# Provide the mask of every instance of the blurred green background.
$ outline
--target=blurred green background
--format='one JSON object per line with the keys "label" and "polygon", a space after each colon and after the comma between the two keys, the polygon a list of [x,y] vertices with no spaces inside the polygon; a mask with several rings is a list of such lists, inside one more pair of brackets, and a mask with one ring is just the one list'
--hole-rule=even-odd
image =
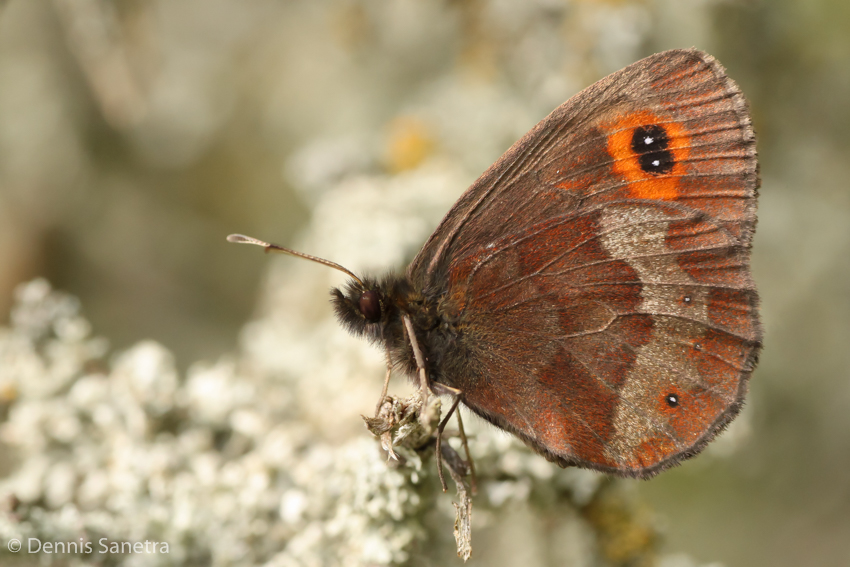
{"label": "blurred green background", "polygon": [[[431,153],[459,153],[472,178],[508,147],[514,138],[497,135],[489,148],[465,146],[461,123],[454,139],[430,135],[428,121],[409,117],[408,109],[448,77],[462,75],[472,89],[493,84],[526,104],[529,121],[516,125],[515,138],[580,88],[638,58],[663,49],[696,46],[717,56],[750,100],[757,133],[763,180],[753,266],[762,297],[766,344],[733,456],[727,459],[696,459],[649,482],[635,483],[666,526],[666,550],[732,566],[850,565],[850,258],[850,3],[845,0],[663,0],[631,1],[387,0],[242,0],[12,0],[0,4],[0,315],[6,324],[14,286],[39,275],[80,298],[96,332],[120,349],[152,337],[176,352],[181,367],[234,349],[239,328],[252,316],[265,263],[224,241],[229,232],[244,232],[286,244],[310,221],[311,187],[353,169],[399,172],[414,168]],[[312,147],[337,143],[350,160],[299,170]],[[358,141],[365,139],[380,151],[358,153]]]}

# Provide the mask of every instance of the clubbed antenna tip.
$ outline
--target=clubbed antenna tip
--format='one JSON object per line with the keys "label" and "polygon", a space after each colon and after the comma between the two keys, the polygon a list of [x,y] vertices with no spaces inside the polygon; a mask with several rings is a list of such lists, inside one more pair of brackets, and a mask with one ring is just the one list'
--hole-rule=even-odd
{"label": "clubbed antenna tip", "polygon": [[321,264],[336,269],[345,273],[354,279],[362,286],[364,285],[361,279],[344,267],[334,262],[287,248],[271,243],[266,242],[252,237],[240,234],[232,234],[227,236],[227,241],[234,243],[256,245],[264,248],[266,252],[277,252],[301,258]]}

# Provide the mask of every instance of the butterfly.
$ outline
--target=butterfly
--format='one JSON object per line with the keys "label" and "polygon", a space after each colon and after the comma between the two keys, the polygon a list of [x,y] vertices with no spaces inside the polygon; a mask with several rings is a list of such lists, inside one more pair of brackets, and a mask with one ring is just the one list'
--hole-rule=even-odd
{"label": "butterfly", "polygon": [[240,235],[230,235],[230,241],[257,244],[324,263],[352,276],[344,289],[331,290],[337,317],[348,330],[386,348],[391,366],[402,368],[427,393],[449,394],[479,416],[518,437],[545,458],[565,467],[578,466],[621,476],[647,478],[700,452],[740,411],[761,345],[758,298],[749,263],[759,181],[755,139],[746,99],[713,56],[691,48],[654,54],[600,80],[565,102],[520,139],[465,192],[446,215],[405,272],[380,278],[358,277],[340,265]]}

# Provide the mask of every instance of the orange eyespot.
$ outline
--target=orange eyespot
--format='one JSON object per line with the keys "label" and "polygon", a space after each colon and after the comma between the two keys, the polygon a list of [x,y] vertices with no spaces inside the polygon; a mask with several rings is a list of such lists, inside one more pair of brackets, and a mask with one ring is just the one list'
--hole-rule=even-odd
{"label": "orange eyespot", "polygon": [[628,114],[603,125],[604,130],[608,132],[607,152],[614,159],[613,166],[614,171],[625,179],[629,193],[635,198],[665,200],[675,200],[679,194],[679,178],[684,168],[683,162],[687,159],[689,152],[689,138],[680,124],[666,120],[648,111],[642,111]]}

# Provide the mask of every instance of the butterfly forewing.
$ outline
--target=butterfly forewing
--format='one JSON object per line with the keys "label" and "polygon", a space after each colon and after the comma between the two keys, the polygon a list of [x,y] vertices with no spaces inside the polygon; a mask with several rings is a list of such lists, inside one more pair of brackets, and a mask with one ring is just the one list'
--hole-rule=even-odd
{"label": "butterfly forewing", "polygon": [[458,350],[470,361],[463,372],[443,379],[464,391],[464,402],[483,417],[515,433],[553,461],[644,477],[699,451],[739,410],[760,344],[757,298],[749,267],[749,246],[755,223],[757,169],[753,133],[743,97],[714,58],[694,50],[661,53],[627,67],[579,93],[536,126],[479,179],[456,204],[409,268],[410,279],[444,298],[442,309],[458,323]]}

